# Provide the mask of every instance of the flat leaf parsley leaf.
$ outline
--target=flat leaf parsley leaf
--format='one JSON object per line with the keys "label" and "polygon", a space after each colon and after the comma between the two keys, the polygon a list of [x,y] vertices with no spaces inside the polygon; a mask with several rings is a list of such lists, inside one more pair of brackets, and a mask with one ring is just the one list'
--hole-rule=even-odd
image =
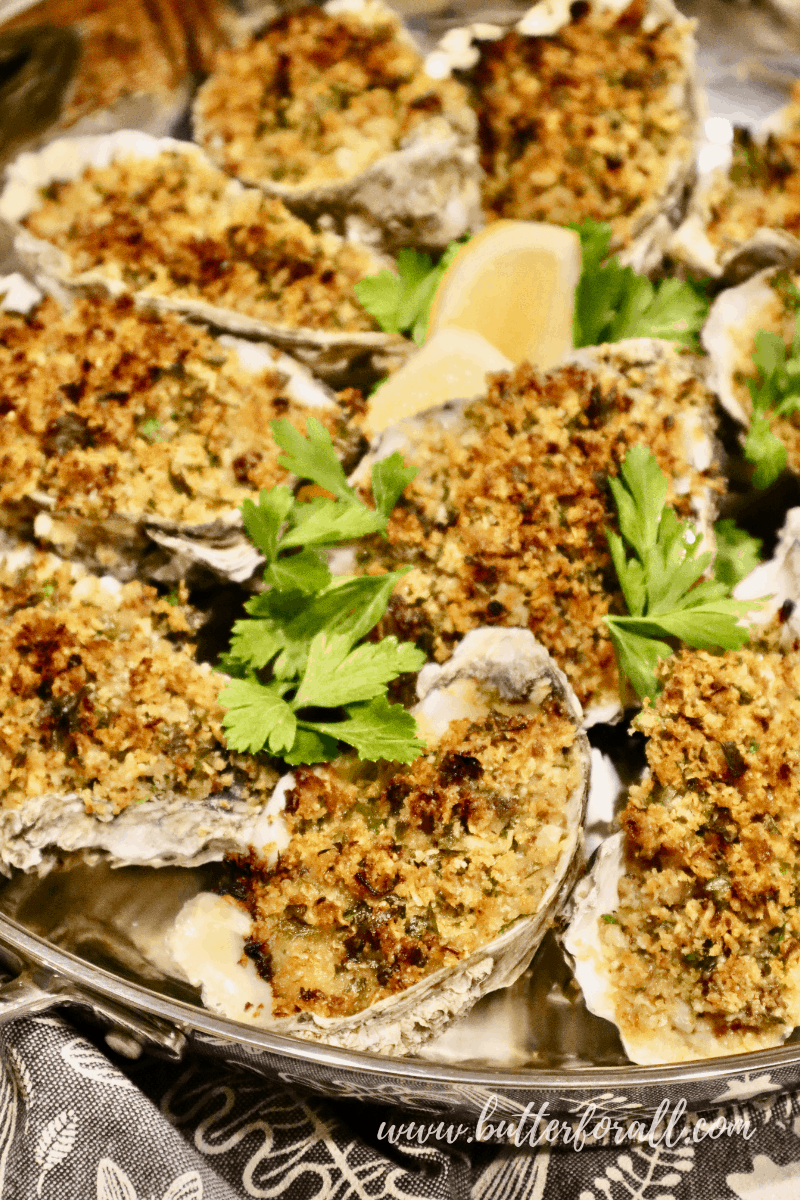
{"label": "flat leaf parsley leaf", "polygon": [[264,591],[246,603],[248,617],[234,623],[230,647],[218,666],[234,677],[220,694],[228,747],[251,754],[267,749],[291,765],[327,761],[337,756],[341,742],[352,747],[364,758],[410,762],[424,749],[413,716],[400,705],[390,705],[385,694],[389,683],[401,674],[420,670],[426,656],[411,643],[400,643],[392,636],[376,641],[362,641],[384,614],[395,585],[408,569],[376,576],[332,577],[322,554],[325,547],[386,530],[388,517],[417,469],[406,467],[398,452],[372,467],[373,508],[368,507],[348,484],[326,429],[310,416],[305,437],[284,419],[271,422],[275,440],[282,450],[281,465],[324,489],[330,495],[301,502],[284,485],[260,493],[258,503],[246,500],[241,508],[246,531],[266,559]]}
{"label": "flat leaf parsley leaf", "polygon": [[430,311],[435,293],[447,268],[468,237],[450,243],[435,265],[428,253],[406,248],[399,251],[397,259],[397,273],[385,269],[373,276],[368,276],[355,285],[355,292],[364,309],[373,316],[385,333],[408,333],[419,346],[426,340]]}
{"label": "flat leaf parsley leaf", "polygon": [[616,256],[609,257],[611,226],[587,219],[579,225],[572,225],[581,240],[582,270],[576,293],[573,331],[574,345],[578,347],[619,341],[631,337],[654,337],[695,345],[709,307],[708,300],[696,284],[676,279],[666,279],[654,284],[646,277],[635,273],[631,266],[622,266]]}
{"label": "flat leaf parsley leaf", "polygon": [[752,403],[750,426],[743,444],[744,456],[756,467],[752,479],[753,486],[760,489],[767,487],[776,480],[787,464],[787,450],[771,427],[773,420],[789,417],[800,410],[800,293],[789,277],[780,271],[772,283],[795,314],[795,334],[788,349],[778,334],[760,329],[756,332],[752,360],[758,372],[756,378],[747,381]]}
{"label": "flat leaf parsley leaf", "polygon": [[731,589],[761,562],[762,541],[750,535],[730,519],[723,519],[715,524],[716,554],[714,560],[714,577]]}
{"label": "flat leaf parsley leaf", "polygon": [[749,636],[738,620],[758,604],[731,599],[725,582],[700,579],[711,563],[712,553],[698,554],[699,538],[689,523],[680,521],[673,510],[665,505],[668,483],[651,452],[639,444],[628,450],[617,479],[608,479],[617,508],[621,535],[606,530],[611,556],[630,616],[608,616],[606,620],[615,647],[620,673],[628,678],[639,696],[654,698],[658,690],[656,671],[659,660],[672,655],[674,640],[700,650],[737,649]]}

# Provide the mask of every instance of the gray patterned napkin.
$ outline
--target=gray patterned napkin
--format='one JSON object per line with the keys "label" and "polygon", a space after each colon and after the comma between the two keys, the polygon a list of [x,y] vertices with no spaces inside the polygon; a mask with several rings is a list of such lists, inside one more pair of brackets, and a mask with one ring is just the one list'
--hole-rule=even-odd
{"label": "gray patterned napkin", "polygon": [[258,1196],[291,1200],[641,1200],[796,1200],[800,1195],[800,1096],[771,1094],[760,1101],[741,1103],[729,1115],[747,1116],[751,1136],[692,1141],[691,1128],[678,1146],[586,1146],[580,1152],[562,1147],[533,1149],[460,1142],[446,1148],[399,1138],[394,1146],[385,1137],[386,1124],[406,1122],[413,1116],[353,1103],[335,1103],[273,1082],[249,1070],[195,1057],[177,1065],[145,1057],[135,1062],[113,1059],[76,1027],[58,1016],[39,1016],[0,1025],[0,1198],[8,1200],[237,1200]]}

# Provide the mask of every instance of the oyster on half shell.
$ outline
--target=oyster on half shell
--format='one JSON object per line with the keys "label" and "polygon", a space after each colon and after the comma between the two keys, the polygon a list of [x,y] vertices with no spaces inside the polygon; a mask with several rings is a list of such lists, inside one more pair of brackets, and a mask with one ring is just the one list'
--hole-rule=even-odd
{"label": "oyster on half shell", "polygon": [[632,790],[621,818],[623,830],[602,843],[590,874],[578,884],[571,899],[563,942],[590,1011],[618,1025],[627,1056],[639,1064],[680,1062],[771,1047],[781,1044],[800,1022],[800,916],[794,882],[798,859],[797,748],[800,729],[800,627],[791,620],[782,627],[773,621],[750,647],[721,655],[684,651],[664,668],[664,691],[636,722],[648,736],[648,773]]}
{"label": "oyster on half shell", "polygon": [[245,44],[222,50],[193,104],[194,136],[211,158],[228,172],[281,198],[297,214],[313,222],[322,215],[339,230],[394,251],[403,245],[437,249],[482,224],[476,119],[463,88],[453,80],[438,81],[426,74],[421,56],[396,14],[377,0],[332,0],[321,8],[307,7],[282,14]]}
{"label": "oyster on half shell", "polygon": [[[314,412],[335,435],[343,414],[332,393],[297,362],[273,347],[224,335],[216,338],[172,313],[138,309],[128,297],[74,296],[64,309],[17,276],[0,279],[5,316],[0,318],[0,377],[7,413],[13,413],[15,434],[0,446],[0,524],[18,537],[36,540],[100,573],[109,573],[124,581],[137,576],[168,583],[214,576],[236,582],[248,580],[264,561],[244,531],[240,509],[242,500],[291,477],[277,465],[279,452],[269,432],[270,418],[287,417],[303,430],[307,413]],[[22,323],[14,314],[22,311],[36,318]]]}
{"label": "oyster on half shell", "polygon": [[135,581],[122,586],[115,578],[90,576],[79,566],[24,546],[6,551],[0,563],[0,710],[0,869],[47,870],[62,852],[82,851],[116,865],[197,866],[254,843],[277,849],[286,842],[278,775],[264,759],[233,754],[225,748],[217,695],[225,679],[194,659],[186,642],[192,626],[183,609],[158,598],[154,590]]}
{"label": "oyster on half shell", "polygon": [[704,540],[713,549],[715,457],[713,397],[704,384],[701,360],[667,342],[635,338],[619,343],[575,351],[560,365],[541,375],[528,365],[492,377],[485,397],[472,401],[453,401],[391,426],[375,439],[353,476],[353,484],[366,487],[372,463],[398,450],[420,469],[388,523],[388,542],[374,541],[374,556],[390,569],[409,564],[413,569],[398,583],[381,629],[415,641],[441,662],[462,633],[480,624],[528,626],[568,677],[586,713],[587,724],[617,719],[621,711],[616,659],[604,619],[616,601],[604,528],[615,519],[605,482],[608,472],[615,473],[630,444],[647,444],[671,480],[671,500],[683,517],[693,517]]}
{"label": "oyster on half shell", "polygon": [[409,353],[408,339],[379,331],[354,294],[354,284],[387,264],[372,251],[329,232],[315,233],[277,200],[222,173],[195,144],[125,130],[104,136],[57,140],[36,154],[22,154],[10,167],[0,201],[0,218],[14,229],[14,251],[43,288],[57,292],[102,288],[111,295],[131,294],[137,302],[196,318],[232,333],[268,341],[306,363],[320,377],[352,385],[359,370],[372,378]]}
{"label": "oyster on half shell", "polygon": [[696,71],[694,27],[669,0],[650,0],[638,7],[623,0],[594,0],[576,7],[565,0],[540,0],[515,25],[480,23],[449,30],[427,60],[428,73],[441,78],[454,74],[468,89],[478,116],[481,159],[485,174],[483,203],[487,215],[565,224],[591,218],[611,224],[613,249],[640,273],[658,267],[668,239],[683,215],[687,191],[696,176],[695,158],[703,112]]}
{"label": "oyster on half shell", "polygon": [[237,864],[232,890],[245,901],[203,892],[186,903],[165,943],[182,974],[201,989],[206,1006],[248,1023],[340,1046],[391,1054],[408,1053],[466,1011],[485,993],[511,984],[522,973],[569,889],[580,864],[590,759],[580,707],[562,672],[527,630],[482,628],[468,634],[445,666],[427,665],[419,675],[416,715],[429,749],[410,768],[356,773],[345,762],[299,771],[281,780],[290,835],[275,865],[262,865],[257,845]]}

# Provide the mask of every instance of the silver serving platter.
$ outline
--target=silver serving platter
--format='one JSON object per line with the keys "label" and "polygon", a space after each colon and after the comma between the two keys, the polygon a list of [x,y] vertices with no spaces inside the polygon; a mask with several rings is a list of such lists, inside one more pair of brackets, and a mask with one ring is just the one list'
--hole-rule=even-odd
{"label": "silver serving platter", "polygon": [[[127,938],[113,899],[121,889],[147,897],[157,893],[165,874],[135,867],[112,872],[106,867],[73,861],[41,878],[16,876],[0,886],[0,960],[11,979],[0,987],[0,1022],[53,1009],[79,1010],[101,1025],[110,1048],[133,1059],[145,1051],[176,1059],[194,1050],[324,1095],[476,1120],[489,1104],[496,1119],[513,1120],[529,1108],[565,1118],[583,1113],[591,1103],[598,1113],[629,1120],[655,1112],[664,1101],[684,1101],[689,1112],[720,1107],[800,1085],[800,1030],[781,1048],[676,1066],[636,1067],[625,1058],[615,1027],[588,1012],[554,938],[549,934],[526,973],[513,987],[491,995],[416,1058],[393,1058],[333,1048],[275,1034],[214,1015],[202,1007],[197,992],[154,971]],[[756,127],[786,101],[792,80],[800,76],[800,0],[797,22],[764,5],[710,0],[682,0],[678,7],[698,20],[699,67],[708,98],[710,121],[703,153],[708,167],[724,157],[731,122]],[[455,7],[441,7],[441,0],[398,0],[419,38],[430,46],[449,27],[470,21],[514,18],[527,4],[463,0]],[[0,20],[30,6],[30,0],[0,0]],[[174,871],[175,896],[198,886],[201,875],[187,881]],[[156,922],[169,916],[169,900],[163,896]]]}

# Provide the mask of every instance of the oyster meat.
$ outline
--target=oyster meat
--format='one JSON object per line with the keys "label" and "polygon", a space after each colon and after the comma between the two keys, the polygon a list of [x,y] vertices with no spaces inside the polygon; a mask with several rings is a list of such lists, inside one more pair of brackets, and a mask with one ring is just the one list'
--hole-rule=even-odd
{"label": "oyster meat", "polygon": [[47,869],[61,853],[79,850],[100,856],[113,865],[196,866],[252,843],[278,849],[287,840],[277,773],[260,758],[227,752],[221,726],[223,711],[215,699],[225,679],[193,659],[187,639],[191,627],[183,608],[159,599],[152,587],[89,575],[80,567],[24,546],[5,552],[0,567],[0,710],[0,871]]}
{"label": "oyster meat", "polygon": [[406,357],[410,344],[402,337],[381,332],[355,296],[354,284],[385,265],[372,251],[329,232],[315,233],[277,199],[224,175],[195,144],[129,131],[104,136],[56,140],[37,154],[22,154],[9,169],[0,202],[0,217],[14,227],[14,251],[44,288],[72,290],[101,287],[114,296],[129,292],[138,302],[199,318],[228,331],[272,342],[309,364],[318,375],[352,384],[359,368],[385,373],[388,363]]}
{"label": "oyster meat", "polygon": [[602,844],[592,871],[575,889],[564,943],[589,1010],[617,1024],[628,1057],[640,1064],[676,1062],[778,1046],[800,1022],[800,909],[796,886],[800,821],[796,800],[800,736],[800,629],[772,624],[746,649],[721,655],[684,651],[664,666],[664,691],[636,720],[648,737],[649,773],[632,791],[620,820],[624,830]]}
{"label": "oyster meat", "polygon": [[795,266],[800,259],[800,84],[794,84],[791,102],[764,123],[755,137],[746,129],[736,129],[731,165],[718,167],[701,178],[693,194],[684,220],[672,236],[668,248],[670,256],[697,273],[737,284],[769,266]]}
{"label": "oyster meat", "polygon": [[482,23],[448,31],[427,61],[428,73],[441,77],[454,73],[469,89],[478,117],[481,158],[485,173],[483,203],[488,219],[507,217],[565,224],[590,218],[611,223],[613,249],[640,272],[659,264],[666,242],[683,215],[687,188],[694,179],[701,110],[696,75],[693,23],[683,18],[670,0],[650,0],[642,5],[588,0],[575,7],[564,0],[540,0],[512,27]]}
{"label": "oyster meat", "polygon": [[527,626],[555,658],[585,708],[587,723],[616,719],[620,713],[619,682],[614,651],[604,618],[620,602],[612,578],[604,528],[615,519],[605,479],[616,471],[630,444],[647,444],[671,480],[671,501],[683,516],[695,518],[702,534],[712,546],[713,487],[716,476],[711,393],[704,385],[698,357],[667,342],[633,338],[620,343],[577,350],[561,365],[542,375],[524,363],[512,373],[494,375],[486,397],[473,402],[454,401],[388,428],[375,440],[352,480],[366,486],[373,462],[399,449],[420,470],[389,522],[388,541],[374,541],[374,558],[392,570],[409,563],[413,569],[399,582],[381,629],[414,641],[441,662],[464,632],[480,624]]}
{"label": "oyster meat", "polygon": [[344,416],[333,395],[297,362],[272,347],[226,336],[216,338],[172,313],[137,308],[130,297],[74,296],[66,309],[16,276],[0,281],[4,312],[0,319],[0,376],[7,436],[0,447],[0,524],[21,538],[34,538],[96,571],[126,580],[138,575],[170,583],[183,579],[198,581],[211,574],[233,581],[249,580],[263,560],[243,530],[240,506],[243,500],[290,477],[278,464],[279,451],[269,432],[269,419],[286,416],[302,431],[312,410],[335,435]]}
{"label": "oyster meat", "polygon": [[581,727],[581,710],[565,678],[528,630],[484,628],[470,631],[446,665],[428,664],[419,675],[417,717],[429,748],[409,769],[386,763],[376,770],[344,760],[328,766],[297,770],[283,780],[289,838],[276,862],[264,863],[257,847],[232,862],[231,896],[201,893],[184,905],[167,945],[183,974],[201,989],[207,1006],[240,1020],[331,1044],[391,1054],[408,1053],[466,1011],[485,993],[511,984],[524,970],[570,886],[581,860],[582,824],[589,784],[589,746]]}
{"label": "oyster meat", "polygon": [[396,14],[377,0],[333,0],[322,7],[310,6],[284,12],[245,44],[221,50],[193,105],[194,135],[212,158],[228,172],[283,199],[291,209],[310,221],[323,216],[341,232],[356,232],[360,240],[378,243],[391,250],[409,246],[437,249],[482,224],[476,118],[463,87],[453,80],[435,80],[425,72],[423,60]]}

